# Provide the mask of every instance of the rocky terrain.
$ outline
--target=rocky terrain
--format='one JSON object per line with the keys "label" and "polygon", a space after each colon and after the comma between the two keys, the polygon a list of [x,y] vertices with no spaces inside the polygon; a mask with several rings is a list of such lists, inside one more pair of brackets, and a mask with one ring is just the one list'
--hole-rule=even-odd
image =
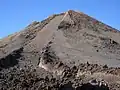
{"label": "rocky terrain", "polygon": [[24,29],[24,30],[8,36],[0,40],[0,90],[120,90],[120,41],[119,39],[120,35],[120,31],[117,30],[91,17],[81,12],[78,12],[71,10],[60,14],[55,14],[40,22],[35,21]]}

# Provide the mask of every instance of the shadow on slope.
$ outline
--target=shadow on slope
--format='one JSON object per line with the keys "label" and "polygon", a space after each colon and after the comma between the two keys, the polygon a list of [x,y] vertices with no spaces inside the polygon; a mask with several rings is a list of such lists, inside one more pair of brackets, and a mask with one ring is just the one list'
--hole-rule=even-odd
{"label": "shadow on slope", "polygon": [[76,89],[72,87],[72,84],[68,83],[69,84],[65,84],[58,89],[61,90],[109,90],[109,87],[102,85],[101,86],[97,85],[93,85],[89,83],[81,85],[81,86],[76,88]]}
{"label": "shadow on slope", "polygon": [[92,85],[90,83],[84,84],[80,87],[75,90],[109,90],[109,87],[102,85],[101,86],[97,85]]}
{"label": "shadow on slope", "polygon": [[21,56],[21,52],[23,51],[23,48],[19,48],[21,49],[18,49],[14,51],[8,55],[0,59],[0,69],[1,71],[4,67],[5,69],[11,67],[12,67],[18,64],[18,60]]}

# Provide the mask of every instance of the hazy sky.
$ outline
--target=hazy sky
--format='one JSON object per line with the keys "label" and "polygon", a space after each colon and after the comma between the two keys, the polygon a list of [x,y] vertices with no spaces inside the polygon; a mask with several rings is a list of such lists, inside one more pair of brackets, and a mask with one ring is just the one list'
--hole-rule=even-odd
{"label": "hazy sky", "polygon": [[74,10],[78,10],[83,12],[93,17],[94,17],[99,20],[115,28],[120,29],[120,0],[0,0],[0,37],[4,37],[10,34],[21,30],[33,21],[38,20],[36,21],[40,21],[44,19],[50,15],[57,13],[63,12],[71,9]]}

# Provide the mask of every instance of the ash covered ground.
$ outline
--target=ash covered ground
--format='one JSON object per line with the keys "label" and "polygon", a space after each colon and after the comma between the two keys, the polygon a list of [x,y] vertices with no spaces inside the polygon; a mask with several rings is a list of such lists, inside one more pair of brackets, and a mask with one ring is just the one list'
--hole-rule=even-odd
{"label": "ash covered ground", "polygon": [[0,90],[120,90],[120,40],[118,39],[120,36],[120,32],[117,30],[91,17],[83,13],[70,10],[60,14],[55,14],[44,20],[40,22],[35,21],[24,29],[24,30],[8,36],[0,40]]}

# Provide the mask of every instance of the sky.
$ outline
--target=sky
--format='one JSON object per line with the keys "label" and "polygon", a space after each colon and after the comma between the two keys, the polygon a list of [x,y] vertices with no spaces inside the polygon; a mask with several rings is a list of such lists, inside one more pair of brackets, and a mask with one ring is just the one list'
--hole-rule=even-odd
{"label": "sky", "polygon": [[93,17],[115,28],[120,30],[120,0],[0,0],[0,38],[2,38],[8,35],[13,33],[18,32],[23,29],[32,22],[35,21],[39,21],[43,20],[49,16],[53,14],[64,12],[70,10],[75,10],[83,12],[88,15]]}

